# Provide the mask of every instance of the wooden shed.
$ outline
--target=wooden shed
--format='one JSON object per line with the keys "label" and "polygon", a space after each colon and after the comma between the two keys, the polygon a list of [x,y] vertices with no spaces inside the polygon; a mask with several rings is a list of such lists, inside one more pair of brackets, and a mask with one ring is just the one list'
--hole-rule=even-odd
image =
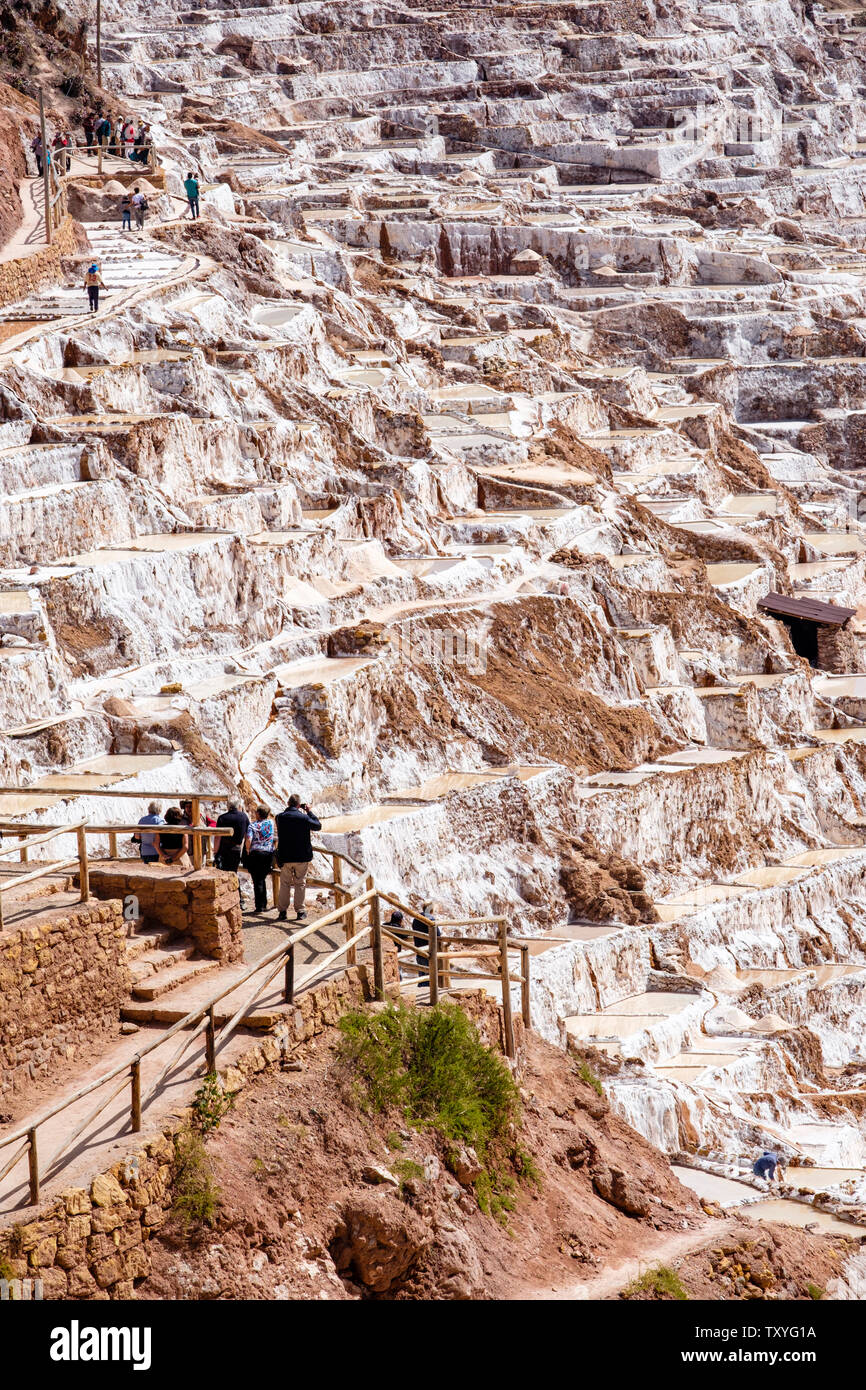
{"label": "wooden shed", "polygon": [[854,635],[846,627],[857,610],[810,598],[798,598],[773,592],[758,601],[758,609],[784,622],[788,629],[795,651],[808,660],[813,667],[829,671],[848,672],[858,669],[858,650]]}

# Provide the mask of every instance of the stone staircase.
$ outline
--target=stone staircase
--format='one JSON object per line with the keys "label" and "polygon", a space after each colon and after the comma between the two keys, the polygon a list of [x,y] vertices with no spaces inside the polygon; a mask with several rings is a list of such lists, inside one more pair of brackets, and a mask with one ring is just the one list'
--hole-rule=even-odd
{"label": "stone staircase", "polygon": [[178,935],[170,929],[148,926],[137,921],[131,923],[126,948],[132,982],[131,996],[132,1004],[122,1010],[122,1020],[129,1022],[141,1020],[129,1016],[129,1009],[138,1003],[150,1003],[202,976],[219,970],[219,961],[201,956],[191,938]]}

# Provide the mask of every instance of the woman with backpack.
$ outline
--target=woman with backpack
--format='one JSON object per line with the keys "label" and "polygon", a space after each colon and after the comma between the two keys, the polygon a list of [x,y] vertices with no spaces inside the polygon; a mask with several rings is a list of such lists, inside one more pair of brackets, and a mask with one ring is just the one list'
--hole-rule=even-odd
{"label": "woman with backpack", "polygon": [[267,881],[272,871],[274,855],[276,847],[276,834],[275,825],[268,808],[258,805],[254,821],[250,823],[245,840],[246,858],[246,867],[253,881],[255,909],[256,914],[267,911]]}
{"label": "woman with backpack", "polygon": [[137,230],[142,231],[144,227],[146,213],[148,209],[148,203],[146,198],[137,185],[134,189],[131,201],[133,211]]}
{"label": "woman with backpack", "polygon": [[93,261],[85,272],[84,285],[87,292],[89,301],[89,312],[95,313],[99,306],[99,290],[105,287],[101,277],[98,262]]}

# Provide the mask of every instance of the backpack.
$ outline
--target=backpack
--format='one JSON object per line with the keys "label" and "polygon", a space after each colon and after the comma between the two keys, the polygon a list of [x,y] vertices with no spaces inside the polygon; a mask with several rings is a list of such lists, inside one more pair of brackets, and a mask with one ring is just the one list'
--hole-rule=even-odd
{"label": "backpack", "polygon": [[139,209],[143,214],[147,211],[149,207],[148,199],[143,196],[139,204]]}

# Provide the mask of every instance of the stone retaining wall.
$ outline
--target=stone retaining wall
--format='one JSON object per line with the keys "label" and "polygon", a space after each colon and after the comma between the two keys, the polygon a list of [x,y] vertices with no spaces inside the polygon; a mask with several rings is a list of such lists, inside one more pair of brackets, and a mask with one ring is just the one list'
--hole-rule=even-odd
{"label": "stone retaining wall", "polygon": [[227,964],[243,959],[242,917],[237,876],[211,868],[182,872],[163,865],[144,867],[137,861],[131,861],[128,868],[119,863],[90,869],[90,889],[95,896],[103,899],[118,898],[127,903],[132,897],[138,905],[128,915],[140,917],[147,926],[166,927],[193,939],[201,953]]}
{"label": "stone retaining wall", "polygon": [[80,1044],[117,1025],[120,1006],[129,993],[130,981],[125,952],[126,926],[119,901],[81,904],[35,924],[9,928],[0,934],[0,1098],[10,1094],[49,1070],[55,1060],[75,1057]]}
{"label": "stone retaining wall", "polygon": [[[123,1160],[95,1177],[88,1187],[72,1187],[25,1214],[19,1224],[0,1232],[0,1268],[5,1278],[41,1279],[45,1299],[127,1299],[135,1297],[134,1282],[150,1273],[148,1242],[166,1221],[173,1203],[174,1135],[189,1122],[190,1110],[175,1113]],[[236,1062],[220,1073],[226,1090],[236,1094],[256,1075],[278,1065],[300,1044],[334,1026],[345,1011],[372,998],[372,969],[363,964],[348,969],[345,975],[300,994],[293,1014],[284,1025],[251,1046]],[[387,953],[386,977],[396,979],[396,954]]]}
{"label": "stone retaining wall", "polygon": [[46,283],[63,279],[62,259],[86,249],[87,243],[81,227],[71,218],[67,216],[56,231],[51,246],[45,246],[29,255],[0,263],[0,306],[23,300]]}
{"label": "stone retaining wall", "polygon": [[[148,1243],[168,1219],[173,1203],[174,1136],[190,1121],[189,1109],[175,1114],[131,1154],[94,1178],[88,1187],[69,1188],[13,1227],[0,1231],[0,1266],[6,1278],[41,1279],[44,1299],[122,1300],[135,1298],[135,1282],[147,1276],[151,1268]],[[238,1093],[257,1075],[278,1067],[297,1047],[333,1026],[348,1009],[372,998],[372,969],[363,963],[301,995],[291,1020],[257,1043],[220,1074],[226,1091]],[[501,1008],[480,990],[462,993],[458,1002],[473,1019],[486,1046],[504,1048]],[[519,1015],[514,1020],[517,1060],[514,1068],[519,1076],[525,1057],[525,1032]],[[386,981],[393,983],[397,977],[396,953],[386,953]]]}

